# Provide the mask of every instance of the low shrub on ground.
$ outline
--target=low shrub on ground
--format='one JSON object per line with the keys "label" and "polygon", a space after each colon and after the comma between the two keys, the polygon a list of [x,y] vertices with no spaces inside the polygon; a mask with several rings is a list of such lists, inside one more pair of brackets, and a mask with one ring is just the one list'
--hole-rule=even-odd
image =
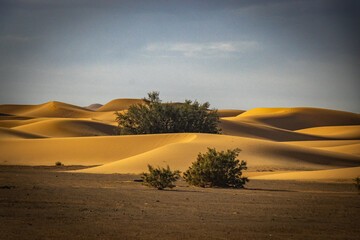
{"label": "low shrub on ground", "polygon": [[141,177],[143,180],[143,184],[148,186],[151,187],[157,188],[158,190],[162,190],[165,188],[172,188],[176,186],[172,183],[179,179],[180,175],[180,171],[177,170],[173,171],[171,171],[168,165],[167,168],[155,168],[150,165],[148,165],[149,173],[143,173],[142,172]]}
{"label": "low shrub on ground", "polygon": [[185,181],[191,185],[203,187],[212,187],[214,186],[223,187],[244,188],[245,183],[249,181],[246,177],[242,177],[242,170],[247,170],[246,162],[242,160],[241,162],[236,159],[241,150],[237,148],[232,150],[230,148],[226,151],[218,151],[214,148],[208,148],[207,152],[203,154],[199,153],[195,162],[193,162],[191,167],[183,174]]}
{"label": "low shrub on ground", "polygon": [[59,161],[58,161],[54,164],[57,166],[63,166],[63,164]]}

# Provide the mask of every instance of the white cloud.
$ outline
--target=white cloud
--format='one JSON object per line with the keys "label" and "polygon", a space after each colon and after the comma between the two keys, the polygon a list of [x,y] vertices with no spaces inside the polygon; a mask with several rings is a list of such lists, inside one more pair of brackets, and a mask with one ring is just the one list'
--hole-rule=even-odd
{"label": "white cloud", "polygon": [[259,48],[259,44],[254,41],[238,41],[236,42],[220,42],[198,43],[183,43],[179,42],[175,43],[153,43],[146,46],[145,49],[148,54],[162,56],[174,56],[197,57],[227,57],[232,56],[243,53],[249,51],[257,50]]}

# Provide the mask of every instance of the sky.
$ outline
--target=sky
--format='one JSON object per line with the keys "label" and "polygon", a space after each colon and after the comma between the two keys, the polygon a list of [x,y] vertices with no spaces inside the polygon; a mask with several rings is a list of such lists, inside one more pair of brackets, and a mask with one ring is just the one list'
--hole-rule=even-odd
{"label": "sky", "polygon": [[210,102],[211,107],[222,109],[250,109],[260,107],[315,107],[360,112],[360,27],[360,0],[254,0],[250,1],[236,0],[181,1],[161,0],[156,1],[72,0],[0,0],[0,104],[40,104],[54,100],[82,106],[98,103],[104,104],[116,98],[143,98],[151,91],[159,91],[161,100],[177,102],[187,99]]}

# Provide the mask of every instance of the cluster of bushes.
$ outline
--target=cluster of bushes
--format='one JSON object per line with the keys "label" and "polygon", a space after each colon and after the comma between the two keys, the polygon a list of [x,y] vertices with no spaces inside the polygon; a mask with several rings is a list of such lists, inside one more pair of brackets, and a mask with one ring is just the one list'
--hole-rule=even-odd
{"label": "cluster of bushes", "polygon": [[[184,133],[185,132],[208,133],[218,134],[221,130],[218,128],[219,118],[216,109],[209,109],[210,105],[208,102],[201,104],[199,102],[187,100],[183,103],[162,103],[159,97],[159,92],[149,92],[147,98],[143,98],[143,103],[130,106],[126,112],[116,112],[116,120],[118,123],[117,133],[122,135],[131,134]],[[203,154],[199,153],[197,159],[187,171],[183,173],[183,178],[191,185],[203,187],[211,187],[215,186],[222,187],[227,187],[242,188],[249,179],[242,177],[242,170],[246,169],[246,162],[237,160],[236,158],[241,150],[237,149],[224,151],[219,151],[209,148],[207,152]],[[170,188],[174,187],[174,183],[180,176],[180,170],[171,171],[169,167],[165,168],[155,168],[148,165],[149,172],[141,175],[145,185],[159,189]]]}
{"label": "cluster of bushes", "polygon": [[[197,159],[183,175],[183,177],[188,184],[201,187],[223,187],[244,188],[245,183],[249,181],[247,178],[242,176],[242,171],[247,169],[245,161],[240,161],[236,159],[241,149],[228,150],[226,151],[217,151],[213,148],[208,148],[207,152],[203,154],[199,153]],[[169,167],[165,168],[154,168],[148,164],[149,173],[143,173],[141,176],[145,185],[161,190],[167,187],[172,188],[174,187],[173,183],[180,177],[180,170],[171,171]]]}
{"label": "cluster of bushes", "polygon": [[159,96],[159,92],[148,93],[148,98],[143,99],[144,103],[130,106],[126,112],[116,112],[116,120],[118,123],[117,133],[122,135],[131,134],[145,134],[168,133],[181,133],[186,132],[209,133],[218,133],[221,131],[218,127],[219,117],[215,109],[209,110],[210,104],[207,102],[201,105],[200,102],[187,100],[183,103],[161,103]]}

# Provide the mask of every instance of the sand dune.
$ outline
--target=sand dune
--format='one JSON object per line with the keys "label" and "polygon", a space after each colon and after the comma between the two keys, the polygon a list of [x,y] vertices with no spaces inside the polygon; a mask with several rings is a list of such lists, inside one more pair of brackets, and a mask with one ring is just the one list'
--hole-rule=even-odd
{"label": "sand dune", "polygon": [[347,154],[360,155],[360,140],[324,140],[322,141],[301,141],[287,142],[287,144],[315,148],[317,148],[325,150],[338,152]]}
{"label": "sand dune", "polygon": [[238,115],[243,113],[244,112],[246,111],[242,110],[234,110],[224,109],[220,109],[219,111],[218,109],[218,114],[221,118],[224,117],[233,117],[238,116]]}
{"label": "sand dune", "polygon": [[28,118],[30,119],[20,120],[16,119],[8,120],[1,120],[0,123],[0,127],[8,128],[12,128],[15,127],[32,123],[42,121],[45,119],[49,119],[47,118]]}
{"label": "sand dune", "polygon": [[360,140],[360,125],[350,125],[346,126],[325,126],[319,127],[309,128],[298,130],[295,132],[302,133],[315,135],[317,136],[328,137],[336,139],[356,139]]}
{"label": "sand dune", "polygon": [[[0,105],[0,164],[41,165],[53,165],[57,161],[70,165],[101,165],[79,171],[90,173],[138,173],[147,170],[147,164],[158,166],[170,165],[172,169],[186,170],[195,159],[199,152],[205,152],[209,146],[221,150],[238,147],[242,149],[239,158],[246,160],[251,171],[274,171],[272,176],[290,180],[294,173],[285,173],[290,175],[279,175],[276,171],[293,171],[312,170],[300,174],[298,179],[325,179],[329,174],[320,170],[336,169],[331,174],[336,177],[344,177],[346,171],[350,177],[354,175],[360,165],[360,119],[359,114],[323,109],[305,108],[260,108],[247,111],[237,110],[220,110],[222,135],[193,133],[140,135],[134,136],[107,136],[113,134],[116,125],[114,111],[125,111],[130,105],[143,102],[139,99],[116,99],[99,108],[95,111],[69,104],[54,101],[38,105]],[[262,172],[262,177],[267,178],[266,173]],[[346,167],[356,167],[344,169]]]}
{"label": "sand dune", "polygon": [[127,109],[132,105],[134,104],[143,103],[143,100],[139,99],[117,99],[113,100],[108,103],[97,109],[97,111],[103,112],[104,111],[119,111]]}
{"label": "sand dune", "polygon": [[45,138],[45,136],[43,136],[35,134],[25,132],[17,130],[6,128],[4,128],[0,127],[0,139],[26,139],[41,138]]}
{"label": "sand dune", "polygon": [[115,130],[114,126],[106,124],[93,121],[82,120],[66,119],[56,119],[54,120],[46,120],[15,127],[13,129],[27,132],[29,133],[38,134],[51,137],[71,137],[94,136],[102,136],[113,135],[115,134]]}
{"label": "sand dune", "polygon": [[222,134],[229,135],[247,137],[272,140],[275,141],[298,141],[317,140],[332,139],[326,137],[310,135],[308,134],[295,132],[288,130],[275,127],[254,122],[247,122],[240,119],[236,117],[221,118],[220,128],[222,129]]}
{"label": "sand dune", "polygon": [[349,145],[338,146],[328,147],[324,147],[320,149],[331,151],[339,152],[349,154],[356,155],[360,156],[360,142],[357,143]]}
{"label": "sand dune", "polygon": [[174,134],[162,135],[158,135],[124,136],[107,136],[89,137],[57,138],[22,140],[15,140],[9,141],[5,139],[0,139],[0,164],[15,165],[53,165],[57,160],[67,165],[94,165],[107,163],[142,153],[171,143],[188,141],[195,137],[193,134]]}
{"label": "sand dune", "polygon": [[112,172],[125,173],[138,173],[146,169],[147,164],[160,165],[170,164],[173,168],[183,170],[187,169],[191,162],[195,160],[198,153],[206,151],[207,147],[215,147],[220,150],[230,148],[240,147],[242,150],[240,158],[248,161],[249,167],[253,169],[291,170],[325,169],[337,167],[350,167],[360,165],[360,157],[348,154],[344,154],[298,146],[293,146],[283,143],[247,138],[220,135],[202,134],[158,134],[156,135],[122,136],[95,137],[18,140],[8,141],[0,139],[0,149],[2,153],[0,157],[0,163],[4,164],[47,165],[53,165],[55,161],[60,161],[68,165],[73,164],[93,165],[110,163],[97,168],[84,170],[86,172],[108,173]]}
{"label": "sand dune", "polygon": [[93,110],[94,111],[103,106],[102,104],[97,103],[93,104],[92,104],[84,108],[91,110]]}
{"label": "sand dune", "polygon": [[273,174],[265,175],[250,177],[250,179],[284,180],[348,180],[352,181],[355,177],[360,176],[360,167],[355,167],[351,168],[346,168],[326,170],[312,171],[301,171],[285,173]]}
{"label": "sand dune", "polygon": [[297,130],[307,128],[323,126],[330,126],[353,125],[360,125],[360,115],[353,113],[340,111],[324,109],[312,108],[257,108],[250,110],[243,113],[238,116],[239,120],[244,121],[256,122],[265,124],[289,130]]}
{"label": "sand dune", "polygon": [[66,118],[71,117],[75,118],[79,117],[83,118],[92,116],[92,111],[84,108],[69,104],[55,101],[50,102],[38,105],[0,105],[0,112],[9,114],[25,116],[34,117],[59,117]]}

